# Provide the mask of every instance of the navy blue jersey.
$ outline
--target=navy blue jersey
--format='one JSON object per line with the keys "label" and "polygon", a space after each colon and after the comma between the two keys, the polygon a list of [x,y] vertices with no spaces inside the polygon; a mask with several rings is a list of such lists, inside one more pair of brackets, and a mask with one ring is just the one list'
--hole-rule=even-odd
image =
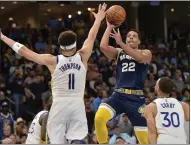
{"label": "navy blue jersey", "polygon": [[143,90],[144,86],[144,83],[147,75],[148,69],[148,64],[140,63],[135,60],[130,56],[125,53],[122,49],[119,53],[117,61],[116,70],[116,88],[123,88],[139,90]]}

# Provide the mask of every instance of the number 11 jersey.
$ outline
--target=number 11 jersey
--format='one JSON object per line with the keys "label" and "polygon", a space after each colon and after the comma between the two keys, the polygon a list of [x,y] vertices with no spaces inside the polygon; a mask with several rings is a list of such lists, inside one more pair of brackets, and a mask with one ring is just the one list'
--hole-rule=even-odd
{"label": "number 11 jersey", "polygon": [[72,56],[67,57],[67,56],[62,55],[58,55],[57,58],[57,65],[55,70],[52,75],[52,84],[51,82],[52,93],[53,99],[67,97],[83,97],[84,93],[86,77],[86,69],[83,63],[82,64],[82,59],[79,53],[77,53]]}
{"label": "number 11 jersey", "polygon": [[[182,140],[186,141],[186,134],[184,126],[185,118],[184,111],[182,107],[182,106],[177,99],[173,98],[159,98],[153,101],[157,104],[157,114],[155,118],[157,133],[158,131],[158,140],[160,137],[160,135],[167,135],[175,138],[176,139]],[[169,139],[169,142],[172,142],[172,140],[170,141]]]}

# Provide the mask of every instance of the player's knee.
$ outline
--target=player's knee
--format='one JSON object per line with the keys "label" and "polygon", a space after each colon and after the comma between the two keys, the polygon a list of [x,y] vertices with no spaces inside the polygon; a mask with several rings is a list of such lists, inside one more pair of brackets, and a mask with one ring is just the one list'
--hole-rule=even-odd
{"label": "player's knee", "polygon": [[95,119],[94,120],[96,124],[99,123],[97,124],[105,123],[111,119],[111,116],[108,110],[104,108],[99,108],[95,116]]}

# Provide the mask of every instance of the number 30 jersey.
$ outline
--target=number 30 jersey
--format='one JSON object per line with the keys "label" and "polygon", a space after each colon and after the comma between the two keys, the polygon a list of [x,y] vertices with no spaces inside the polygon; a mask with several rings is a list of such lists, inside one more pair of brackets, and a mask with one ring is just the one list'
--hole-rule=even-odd
{"label": "number 30 jersey", "polygon": [[55,70],[52,75],[52,93],[53,99],[67,97],[79,97],[83,98],[85,86],[86,78],[86,69],[83,63],[82,64],[82,59],[79,53],[77,53],[72,56],[67,57],[67,56],[62,55],[58,55],[57,58],[57,65]]}
{"label": "number 30 jersey", "polygon": [[123,88],[139,90],[143,90],[148,70],[148,64],[140,63],[138,62],[133,58],[127,54],[126,53],[125,51],[120,49],[118,53],[117,63],[116,66],[116,88]]}
{"label": "number 30 jersey", "polygon": [[173,98],[159,98],[153,101],[157,104],[157,114],[155,118],[157,132],[160,137],[160,134],[167,135],[177,138],[177,139],[186,140],[186,134],[184,126],[185,119],[184,112],[182,106],[177,99]]}
{"label": "number 30 jersey", "polygon": [[48,112],[48,111],[43,110],[45,111],[40,111],[35,117],[32,122],[29,129],[26,141],[26,144],[41,144],[41,125],[39,124],[39,120],[41,115]]}

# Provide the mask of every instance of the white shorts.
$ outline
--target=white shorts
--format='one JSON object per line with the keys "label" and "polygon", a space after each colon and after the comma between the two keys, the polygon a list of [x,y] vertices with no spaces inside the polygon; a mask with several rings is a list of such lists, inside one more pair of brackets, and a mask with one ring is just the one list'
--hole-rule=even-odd
{"label": "white shorts", "polygon": [[157,144],[186,144],[186,140],[185,140],[178,138],[168,135],[164,134],[160,134],[158,137],[157,142]]}
{"label": "white shorts", "polygon": [[65,142],[65,136],[68,141],[76,140],[81,140],[85,138],[87,136],[88,132],[87,120],[86,115],[84,102],[82,98],[70,97],[64,97],[66,98],[62,98],[56,99],[54,100],[50,110],[47,125],[47,129],[51,145],[52,144],[64,144]]}

